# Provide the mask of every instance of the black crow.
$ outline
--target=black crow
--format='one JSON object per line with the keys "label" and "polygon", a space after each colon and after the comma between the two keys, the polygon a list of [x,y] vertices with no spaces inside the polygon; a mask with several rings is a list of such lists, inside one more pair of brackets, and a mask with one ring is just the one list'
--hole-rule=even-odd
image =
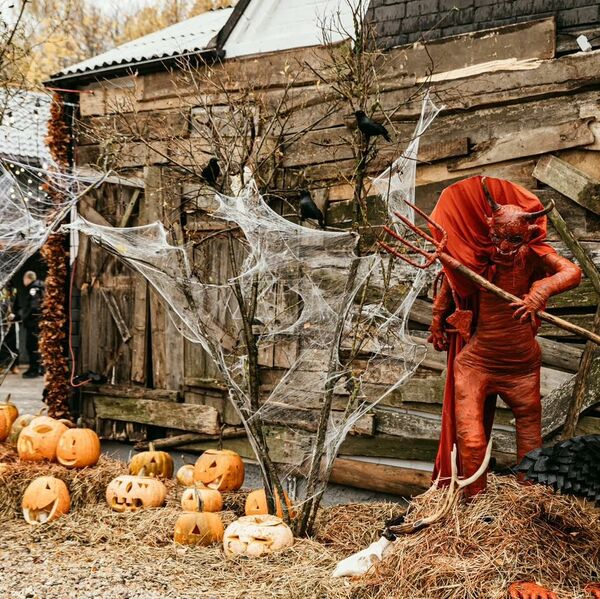
{"label": "black crow", "polygon": [[313,219],[318,221],[319,225],[322,229],[325,229],[325,222],[323,213],[313,201],[309,191],[303,191],[299,201],[299,217],[301,221],[308,219]]}
{"label": "black crow", "polygon": [[207,165],[202,169],[201,174],[201,178],[209,185],[213,187],[216,185],[217,180],[221,173],[217,158],[213,157],[209,161]]}
{"label": "black crow", "polygon": [[356,111],[355,114],[359,130],[368,138],[382,135],[386,141],[390,142],[391,140],[388,131],[383,125],[378,123],[367,117],[364,111]]}

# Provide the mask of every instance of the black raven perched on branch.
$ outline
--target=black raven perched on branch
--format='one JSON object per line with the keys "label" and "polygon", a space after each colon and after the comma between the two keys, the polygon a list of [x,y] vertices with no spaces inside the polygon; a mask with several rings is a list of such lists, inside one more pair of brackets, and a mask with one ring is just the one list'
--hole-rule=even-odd
{"label": "black raven perched on branch", "polygon": [[355,114],[359,130],[368,138],[382,135],[386,141],[390,142],[391,140],[388,131],[382,124],[378,123],[367,117],[364,111],[356,111]]}
{"label": "black raven perched on branch", "polygon": [[303,191],[299,201],[299,215],[300,221],[308,219],[317,220],[321,228],[325,230],[325,222],[323,213],[314,202],[309,191]]}
{"label": "black raven perched on branch", "polygon": [[571,438],[549,447],[539,448],[528,453],[517,467],[517,471],[523,473],[526,480],[550,486],[560,493],[584,497],[600,505],[600,435],[588,435]]}
{"label": "black raven perched on branch", "polygon": [[209,161],[207,165],[202,169],[201,173],[201,177],[204,182],[213,187],[215,187],[217,180],[221,173],[217,158],[213,157]]}

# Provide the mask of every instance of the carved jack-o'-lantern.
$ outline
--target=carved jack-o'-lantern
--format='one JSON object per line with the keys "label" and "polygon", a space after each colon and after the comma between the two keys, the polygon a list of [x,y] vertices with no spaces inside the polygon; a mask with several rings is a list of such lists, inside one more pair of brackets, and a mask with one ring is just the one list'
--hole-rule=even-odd
{"label": "carved jack-o'-lantern", "polygon": [[134,456],[131,460],[129,466],[129,472],[132,476],[139,474],[143,468],[145,476],[154,477],[170,478],[173,476],[174,466],[173,460],[169,453],[162,451],[154,451],[152,443],[149,444],[150,450],[142,452]]}
{"label": "carved jack-o'-lantern", "polygon": [[100,441],[96,433],[90,429],[81,429],[73,428],[63,433],[59,440],[56,453],[58,462],[62,465],[68,468],[83,468],[94,465],[98,462],[101,451]]}
{"label": "carved jack-o'-lantern", "polygon": [[216,489],[223,492],[236,491],[242,486],[244,479],[244,465],[240,456],[235,452],[228,450],[207,450],[197,459],[194,469],[194,481],[199,482],[212,489]]}
{"label": "carved jack-o'-lantern", "polygon": [[8,440],[12,445],[16,445],[20,434],[23,429],[28,426],[35,417],[34,415],[29,414],[25,414],[17,417],[17,418],[12,424],[9,435]]}
{"label": "carved jack-o'-lantern", "polygon": [[185,512],[178,517],[175,525],[174,536],[174,541],[179,544],[208,546],[223,539],[224,527],[221,519],[218,514],[207,512]]}
{"label": "carved jack-o'-lantern", "polygon": [[5,414],[10,422],[9,428],[19,415],[18,408],[12,403],[10,399],[10,395],[9,394],[4,403],[0,403],[0,414]]}
{"label": "carved jack-o'-lantern", "polygon": [[32,420],[30,424],[22,430],[17,443],[17,449],[20,459],[26,461],[39,461],[46,460],[55,461],[56,457],[56,450],[58,442],[63,433],[67,430],[67,426],[61,422],[46,416],[38,416]]}
{"label": "carved jack-o'-lantern", "polygon": [[225,531],[223,541],[224,549],[226,556],[241,555],[252,556],[256,557],[284,549],[293,545],[294,540],[292,531],[280,518],[270,515],[255,515],[242,517],[230,524]]}
{"label": "carved jack-o'-lantern", "polygon": [[183,491],[181,504],[184,511],[197,512],[218,512],[222,510],[223,506],[223,500],[220,491],[214,489],[188,488]]}
{"label": "carved jack-o'-lantern", "polygon": [[133,512],[143,508],[158,507],[164,505],[167,493],[165,485],[159,480],[152,477],[123,475],[116,478],[109,483],[106,492],[106,499],[108,504],[114,511],[121,512]]}
{"label": "carved jack-o'-lantern", "polygon": [[68,489],[63,481],[53,477],[50,476],[46,477],[40,477],[32,481],[25,491],[22,501],[22,512],[25,520],[30,524],[42,524],[56,519],[69,512],[70,506],[70,498]]}
{"label": "carved jack-o'-lantern", "polygon": [[[264,489],[251,491],[246,500],[245,507],[245,512],[246,516],[255,515],[263,515],[268,514],[266,494]],[[280,518],[284,517],[281,503],[278,493],[275,493],[276,507],[276,515]],[[294,513],[292,508],[292,504],[287,494],[284,491],[284,497],[290,516],[294,517]]]}
{"label": "carved jack-o'-lantern", "polygon": [[189,487],[193,486],[194,482],[194,466],[190,464],[179,467],[176,476],[177,480],[181,485],[185,487]]}

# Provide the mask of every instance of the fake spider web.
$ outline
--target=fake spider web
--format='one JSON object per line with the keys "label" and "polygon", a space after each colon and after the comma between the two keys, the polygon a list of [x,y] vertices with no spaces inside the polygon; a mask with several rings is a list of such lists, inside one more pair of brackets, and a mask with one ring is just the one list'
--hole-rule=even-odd
{"label": "fake spider web", "polygon": [[[5,290],[3,295],[10,296],[7,287],[16,273],[31,256],[42,247],[49,235],[55,231],[70,209],[87,190],[102,181],[102,176],[81,177],[61,172],[52,165],[45,164],[40,167],[3,158],[0,162],[0,290]],[[11,302],[5,299],[0,310],[0,349],[8,354],[12,362],[16,356],[4,343],[5,337],[14,323],[10,318],[11,312]]]}
{"label": "fake spider web", "polygon": [[[216,209],[211,216],[235,225],[241,234],[220,249],[229,252],[231,263],[236,263],[236,276],[216,281],[212,271],[201,272],[194,267],[193,245],[171,245],[167,230],[160,222],[138,227],[122,228],[104,227],[79,218],[68,227],[85,234],[146,278],[165,303],[177,327],[187,339],[202,346],[216,364],[266,477],[254,425],[257,421],[287,430],[286,450],[295,456],[293,466],[282,471],[282,476],[304,474],[316,467],[321,473],[318,486],[302,499],[306,500],[323,490],[334,460],[349,432],[373,433],[373,421],[367,417],[370,409],[399,387],[412,375],[425,356],[426,348],[409,336],[406,325],[412,304],[426,282],[427,273],[378,254],[359,257],[356,252],[358,236],[351,232],[325,231],[300,226],[275,213],[261,197],[253,180],[235,198],[216,193]],[[415,161],[421,135],[439,110],[427,97],[414,137],[398,165],[382,193],[392,217],[402,198],[414,200]],[[275,369],[271,380],[263,382],[258,403],[248,374],[250,355],[245,347],[249,326],[260,353],[279,346],[286,361],[285,368]],[[328,397],[333,408],[323,426],[324,434],[323,455],[314,451],[320,411]],[[248,313],[248,306],[256,305],[255,313]]]}

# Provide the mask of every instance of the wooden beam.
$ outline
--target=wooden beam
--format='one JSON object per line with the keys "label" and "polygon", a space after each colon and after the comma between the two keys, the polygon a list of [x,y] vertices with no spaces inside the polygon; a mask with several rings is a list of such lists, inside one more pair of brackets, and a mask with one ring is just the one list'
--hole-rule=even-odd
{"label": "wooden beam", "polygon": [[594,179],[565,161],[553,156],[544,156],[537,163],[532,175],[540,181],[552,187],[588,210],[600,215],[600,180]]}
{"label": "wooden beam", "polygon": [[154,439],[152,442],[144,441],[135,445],[135,449],[139,451],[148,450],[150,442],[158,451],[160,449],[173,448],[192,443],[214,440],[223,440],[243,437],[247,436],[244,427],[224,427],[218,435],[210,435],[194,433],[189,433],[158,439]]}
{"label": "wooden beam", "polygon": [[179,393],[177,390],[155,389],[151,389],[138,386],[116,385],[99,385],[95,386],[89,385],[83,390],[84,394],[94,394],[112,397],[142,399],[155,400],[162,401],[177,402],[179,398]]}
{"label": "wooden beam", "polygon": [[107,419],[138,423],[212,435],[218,435],[221,428],[220,418],[217,410],[211,406],[171,403],[167,406],[164,402],[151,400],[127,398],[121,398],[98,395],[93,397],[97,417]]}
{"label": "wooden beam", "polygon": [[431,471],[392,466],[385,464],[341,458],[336,458],[330,477],[330,482],[384,493],[388,493],[403,496],[411,496],[419,494],[431,486]]}

